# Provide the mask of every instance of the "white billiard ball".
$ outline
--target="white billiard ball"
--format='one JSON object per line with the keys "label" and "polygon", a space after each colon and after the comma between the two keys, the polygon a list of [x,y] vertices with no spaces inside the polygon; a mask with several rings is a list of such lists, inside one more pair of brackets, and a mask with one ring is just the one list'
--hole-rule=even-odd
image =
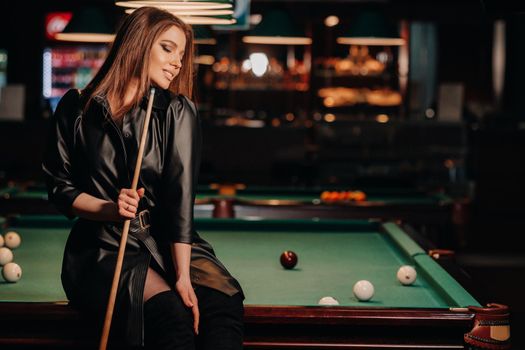
{"label": "white billiard ball", "polygon": [[374,293],[374,287],[372,283],[366,280],[361,280],[357,282],[356,282],[354,286],[353,287],[353,293],[356,298],[360,301],[367,301],[371,299],[373,297]]}
{"label": "white billiard ball", "polygon": [[3,266],[11,262],[11,260],[12,262],[14,257],[12,252],[9,248],[5,247],[1,247],[0,250],[0,266]]}
{"label": "white billiard ball", "polygon": [[19,234],[17,232],[12,231],[8,232],[4,235],[5,246],[11,249],[15,249],[20,246],[21,242],[21,238]]}
{"label": "white billiard ball", "polygon": [[0,247],[3,247],[4,245],[4,239],[2,235],[0,235]]}
{"label": "white billiard ball", "polygon": [[322,297],[318,302],[319,305],[339,305],[339,302],[334,298],[330,296],[324,296],[326,297]]}
{"label": "white billiard ball", "polygon": [[4,279],[8,282],[16,282],[20,279],[22,275],[22,271],[21,267],[17,264],[13,262],[11,262],[2,267],[2,275]]}
{"label": "white billiard ball", "polygon": [[409,285],[413,284],[416,279],[417,275],[417,274],[416,270],[411,266],[405,265],[399,268],[397,272],[397,278],[401,284],[405,285]]}

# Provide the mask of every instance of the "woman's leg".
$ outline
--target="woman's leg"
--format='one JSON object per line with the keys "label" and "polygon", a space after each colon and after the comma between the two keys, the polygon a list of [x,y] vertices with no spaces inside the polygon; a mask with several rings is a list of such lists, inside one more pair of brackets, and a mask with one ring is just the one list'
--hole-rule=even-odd
{"label": "woman's leg", "polygon": [[197,297],[199,301],[200,318],[199,335],[197,338],[197,349],[202,350],[235,350],[242,349],[244,329],[243,318],[244,312],[242,295],[238,292],[235,296],[230,296],[216,290],[210,288],[198,286],[196,290]]}
{"label": "woman's leg", "polygon": [[193,316],[191,310],[184,305],[179,295],[169,287],[165,280],[154,270],[149,267],[144,292],[144,333],[145,345],[147,349],[164,350],[195,350],[193,326]]}
{"label": "woman's leg", "polygon": [[150,266],[148,269],[144,290],[144,302],[146,302],[152,297],[157,294],[162,292],[171,290],[171,289],[165,280],[153,269]]}

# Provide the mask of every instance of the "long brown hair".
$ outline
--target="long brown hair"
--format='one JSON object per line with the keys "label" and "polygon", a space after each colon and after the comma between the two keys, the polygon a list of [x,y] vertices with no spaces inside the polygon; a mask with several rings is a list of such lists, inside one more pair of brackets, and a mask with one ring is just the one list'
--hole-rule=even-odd
{"label": "long brown hair", "polygon": [[[185,54],[182,59],[182,67],[177,77],[171,82],[169,90],[176,94],[181,94],[193,98],[193,57],[194,49],[192,28],[177,17],[166,11],[151,7],[143,7],[136,10],[122,21],[107,57],[100,69],[83,91],[84,98],[87,102],[86,107],[95,95],[101,95],[121,101],[121,105],[113,106],[112,114],[114,118],[119,118],[134,106],[138,104],[146,93],[151,83],[148,72],[150,53],[154,43],[163,32],[174,26],[182,30],[186,38]],[[137,90],[130,104],[124,105],[124,101],[127,89],[133,79],[138,81]]]}

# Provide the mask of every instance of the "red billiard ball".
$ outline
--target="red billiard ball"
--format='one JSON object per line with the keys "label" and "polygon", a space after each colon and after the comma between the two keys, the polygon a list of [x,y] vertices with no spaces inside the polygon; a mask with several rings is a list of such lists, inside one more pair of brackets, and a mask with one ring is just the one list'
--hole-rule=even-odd
{"label": "red billiard ball", "polygon": [[282,266],[286,269],[292,269],[296,266],[298,259],[297,254],[292,251],[287,250],[282,253],[280,257],[280,261]]}

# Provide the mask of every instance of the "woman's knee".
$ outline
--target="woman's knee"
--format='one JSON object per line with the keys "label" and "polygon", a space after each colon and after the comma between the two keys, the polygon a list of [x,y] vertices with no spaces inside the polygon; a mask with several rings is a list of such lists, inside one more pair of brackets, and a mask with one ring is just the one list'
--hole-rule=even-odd
{"label": "woman's knee", "polygon": [[229,322],[242,323],[244,315],[243,298],[242,294],[238,293],[232,296],[227,295],[221,292],[208,288],[199,287],[197,295],[199,299],[199,304],[203,321],[208,321],[212,322],[215,320],[222,323],[226,320],[231,320]]}
{"label": "woman's knee", "polygon": [[237,293],[236,295],[230,297],[229,303],[230,305],[230,311],[234,318],[240,322],[242,323],[243,322],[244,314],[244,308],[243,301],[244,299],[241,293]]}
{"label": "woman's knee", "polygon": [[201,309],[201,322],[200,331],[198,339],[199,349],[204,350],[238,350],[242,349],[244,332],[243,315],[243,298],[241,294],[230,296],[214,290],[205,290],[200,293],[199,305]]}
{"label": "woman's knee", "polygon": [[181,298],[176,292],[171,290],[167,291],[164,291],[153,296],[144,304],[144,311],[145,319],[151,319],[150,316],[154,316],[156,320],[170,320],[174,322],[180,322],[191,325],[193,324],[193,317],[190,309],[185,306]]}

